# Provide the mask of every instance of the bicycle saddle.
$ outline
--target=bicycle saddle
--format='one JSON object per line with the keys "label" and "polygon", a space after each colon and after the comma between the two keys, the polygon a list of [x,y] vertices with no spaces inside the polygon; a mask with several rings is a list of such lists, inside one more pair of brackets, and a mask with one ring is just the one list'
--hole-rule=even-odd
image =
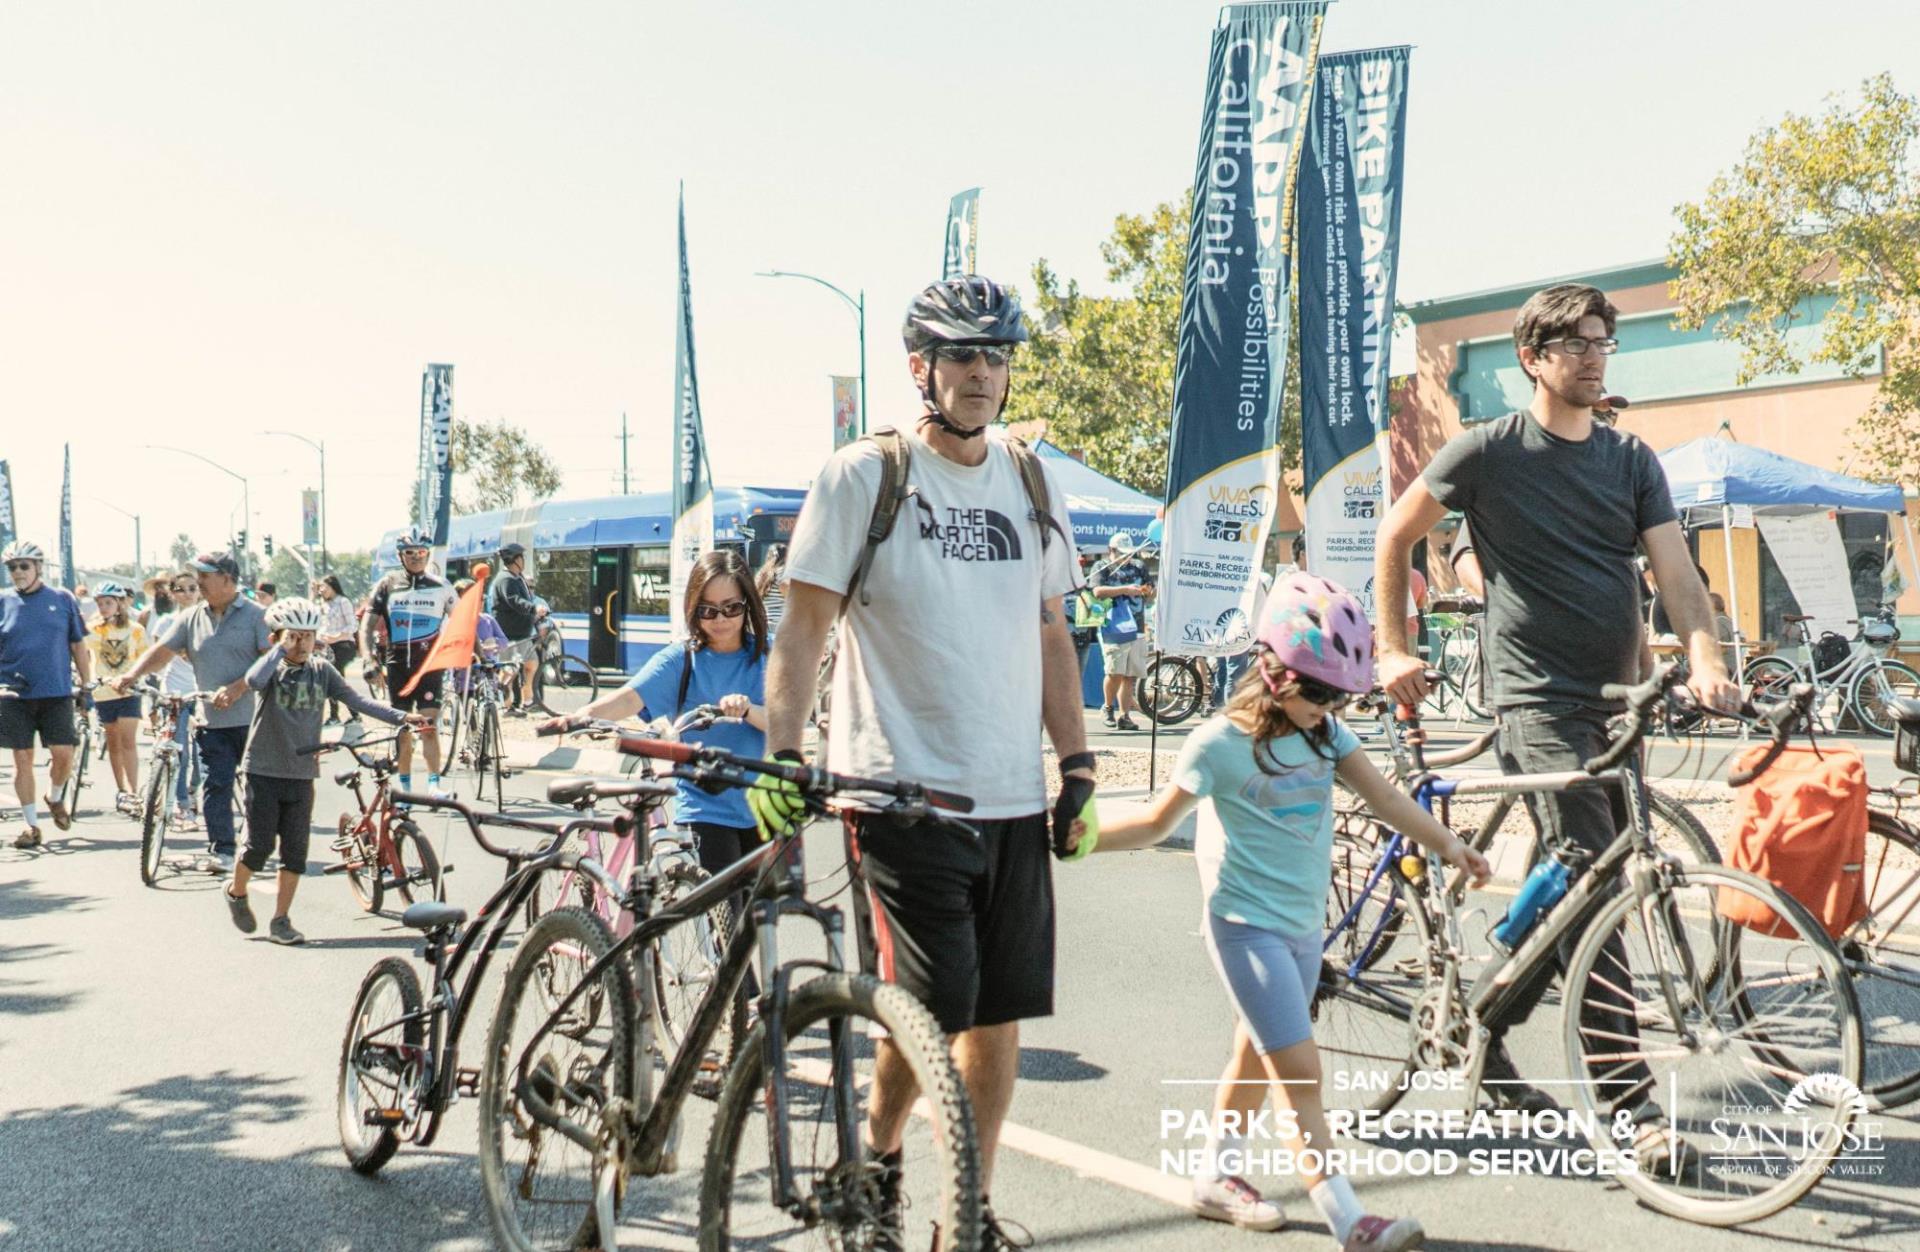
{"label": "bicycle saddle", "polygon": [[459,926],[467,920],[468,913],[464,908],[440,902],[424,901],[409,906],[401,916],[401,923],[405,926],[425,931]]}
{"label": "bicycle saddle", "polygon": [[1896,721],[1909,728],[1920,726],[1920,700],[1906,697],[1895,697],[1888,700],[1886,706]]}
{"label": "bicycle saddle", "polygon": [[1781,621],[1788,623],[1800,623],[1814,620],[1813,615],[1787,614],[1782,614]]}
{"label": "bicycle saddle", "polygon": [[334,780],[337,785],[344,786],[350,785],[358,777],[358,769],[341,772],[334,776]]}

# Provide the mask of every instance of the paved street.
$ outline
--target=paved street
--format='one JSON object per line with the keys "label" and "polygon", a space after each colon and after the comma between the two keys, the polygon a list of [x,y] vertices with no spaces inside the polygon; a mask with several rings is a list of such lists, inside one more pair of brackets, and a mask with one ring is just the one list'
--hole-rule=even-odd
{"label": "paved street", "polygon": [[[233,930],[211,877],[181,872],[148,889],[138,880],[136,829],[122,819],[92,815],[42,853],[0,852],[0,1248],[466,1249],[491,1247],[479,1185],[472,1106],[457,1107],[432,1150],[405,1148],[376,1182],[349,1173],[337,1145],[332,1087],[348,1005],[365,970],[381,956],[410,953],[415,939],[390,918],[360,914],[341,878],[318,876],[329,855],[323,835],[294,913],[310,944],[287,950]],[[1281,1181],[1268,1187],[1294,1219],[1288,1232],[1262,1236],[1197,1222],[1174,1204],[1185,1184],[1160,1173],[1162,1140],[1162,1112],[1205,1108],[1228,1041],[1231,1018],[1196,934],[1200,895],[1190,855],[1163,849],[1061,867],[1058,1015],[1028,1027],[1013,1123],[993,1192],[996,1210],[1031,1227],[1041,1248],[1326,1248],[1327,1236],[1300,1191]],[[1786,1246],[1891,1249],[1920,1247],[1920,1125],[1883,1115],[1887,1159],[1879,1176],[1827,1181],[1796,1208],[1745,1231],[1693,1228],[1642,1209],[1622,1190],[1594,1180],[1523,1177],[1361,1181],[1361,1195],[1379,1209],[1421,1217],[1433,1247],[1596,1249],[1675,1244],[1702,1251]],[[698,1157],[683,1174],[639,1188],[627,1207],[626,1246],[690,1247]],[[475,906],[498,881],[497,864],[431,817],[425,824],[452,865],[451,899]],[[1513,1034],[1521,1070],[1542,1080],[1561,1075],[1556,1004]],[[815,878],[838,881],[839,840],[830,833],[809,848]],[[529,772],[511,784],[526,812],[548,776]],[[318,813],[330,816],[342,805],[340,791],[324,781]],[[704,1142],[708,1106],[696,1105],[689,1140]],[[472,1056],[495,996],[487,993],[468,1047]],[[263,921],[271,906],[264,884],[254,895]]]}

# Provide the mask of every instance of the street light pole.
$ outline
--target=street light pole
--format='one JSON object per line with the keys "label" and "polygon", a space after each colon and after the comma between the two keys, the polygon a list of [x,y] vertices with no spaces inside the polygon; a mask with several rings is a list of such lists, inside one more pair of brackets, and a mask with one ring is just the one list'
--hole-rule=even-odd
{"label": "street light pole", "polygon": [[[197,459],[239,481],[243,490],[243,514],[241,530],[246,532],[251,526],[250,491],[248,480],[242,475],[196,452],[168,445],[144,445],[146,449],[171,451]],[[247,574],[251,563],[249,553],[244,548],[239,555],[239,562],[242,568],[243,576]]]}
{"label": "street light pole", "polygon": [[327,537],[330,512],[328,507],[324,443],[294,432],[273,430],[262,433],[294,438],[314,448],[319,455],[319,493],[319,521],[321,556],[321,573],[330,572],[330,560]]}
{"label": "street light pole", "polygon": [[144,570],[142,551],[141,518],[139,514],[130,513],[106,500],[94,497],[95,501],[133,520],[135,544],[134,579],[136,587],[143,580]]}
{"label": "street light pole", "polygon": [[865,434],[868,426],[866,348],[864,302],[864,288],[855,298],[834,284],[811,274],[775,270],[758,272],[757,276],[773,278],[796,278],[808,280],[826,288],[840,298],[855,315],[859,342],[860,414],[861,433]]}

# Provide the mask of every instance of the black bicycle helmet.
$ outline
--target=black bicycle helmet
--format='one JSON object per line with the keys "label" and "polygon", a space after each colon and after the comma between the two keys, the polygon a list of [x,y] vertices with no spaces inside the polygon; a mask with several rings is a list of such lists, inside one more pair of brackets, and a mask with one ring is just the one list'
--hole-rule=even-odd
{"label": "black bicycle helmet", "polygon": [[498,559],[504,564],[524,556],[526,551],[523,545],[515,542],[502,545],[497,552]]}
{"label": "black bicycle helmet", "polygon": [[984,344],[1026,343],[1030,337],[1017,296],[1013,292],[982,276],[970,275],[932,284],[915,297],[908,308],[901,333],[908,352],[918,352],[935,343]]}

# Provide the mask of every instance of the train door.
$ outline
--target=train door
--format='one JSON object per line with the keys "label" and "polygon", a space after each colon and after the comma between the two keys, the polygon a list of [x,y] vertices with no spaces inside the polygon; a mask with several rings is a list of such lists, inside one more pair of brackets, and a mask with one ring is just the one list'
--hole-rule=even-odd
{"label": "train door", "polygon": [[627,613],[629,549],[624,548],[600,548],[593,551],[591,569],[591,602],[588,621],[588,662],[596,669],[619,669],[623,667],[621,632]]}

